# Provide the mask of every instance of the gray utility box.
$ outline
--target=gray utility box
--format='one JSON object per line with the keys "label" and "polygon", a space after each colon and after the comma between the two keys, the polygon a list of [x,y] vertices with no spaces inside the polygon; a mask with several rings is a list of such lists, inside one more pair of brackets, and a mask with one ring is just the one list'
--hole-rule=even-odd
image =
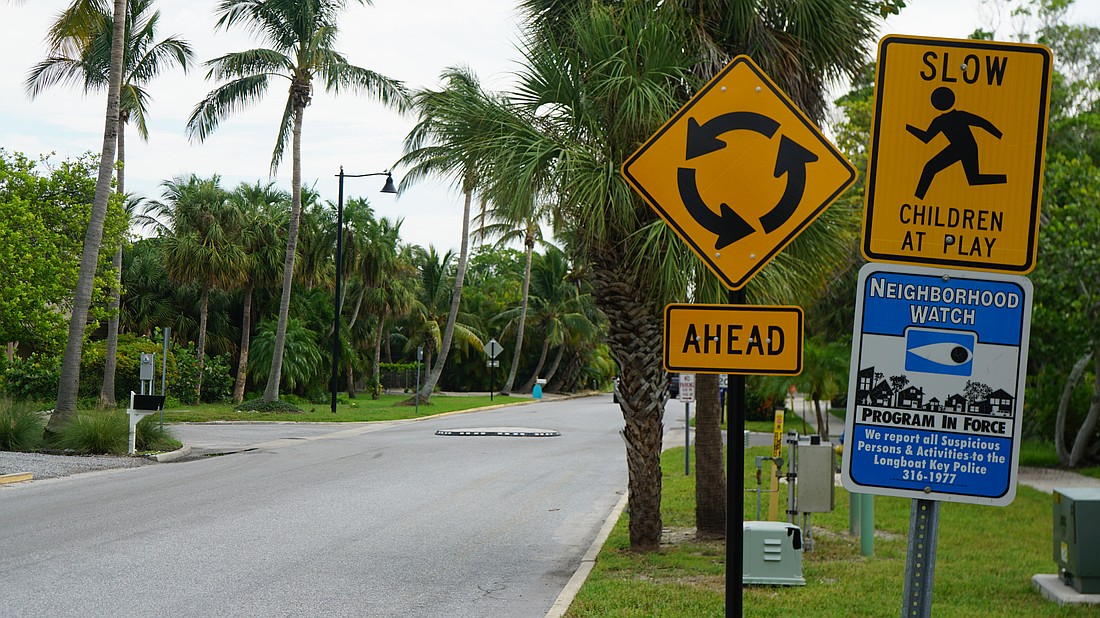
{"label": "gray utility box", "polygon": [[800,442],[797,446],[797,511],[804,513],[830,512],[834,510],[834,490],[835,456],[831,443],[815,444]]}
{"label": "gray utility box", "polygon": [[1053,492],[1053,555],[1059,570],[1059,578],[1082,594],[1100,594],[1100,488],[1056,488]]}
{"label": "gray utility box", "polygon": [[806,585],[802,574],[802,553],[801,530],[797,525],[781,522],[756,521],[743,522],[743,584],[792,585]]}

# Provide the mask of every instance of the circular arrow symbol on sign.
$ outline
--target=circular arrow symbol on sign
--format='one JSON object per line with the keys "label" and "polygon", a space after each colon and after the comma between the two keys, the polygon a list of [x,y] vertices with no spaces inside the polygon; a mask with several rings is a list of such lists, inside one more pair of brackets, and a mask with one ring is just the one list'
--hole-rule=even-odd
{"label": "circular arrow symbol on sign", "polygon": [[[773,177],[787,176],[785,189],[776,206],[758,219],[765,233],[773,232],[789,220],[801,202],[806,186],[806,164],[819,160],[816,155],[787,136],[781,135]],[[699,192],[694,168],[680,167],[677,178],[680,197],[687,211],[698,224],[716,235],[715,249],[721,249],[755,232],[751,224],[726,203],[721,203],[719,213],[715,213],[705,202]],[[700,125],[693,117],[688,119],[686,154],[688,160],[721,150],[728,145],[717,136],[729,131],[748,130],[772,138],[780,126],[775,120],[756,112],[730,112],[715,117]]]}

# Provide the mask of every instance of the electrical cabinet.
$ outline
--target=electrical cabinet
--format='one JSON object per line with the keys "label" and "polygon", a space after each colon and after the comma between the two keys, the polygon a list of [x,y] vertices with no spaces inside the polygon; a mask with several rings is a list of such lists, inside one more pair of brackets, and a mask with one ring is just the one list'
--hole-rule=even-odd
{"label": "electrical cabinet", "polygon": [[1059,570],[1059,578],[1082,594],[1100,594],[1100,525],[1100,488],[1062,488],[1053,490],[1053,555]]}
{"label": "electrical cabinet", "polygon": [[834,475],[836,468],[833,447],[829,443],[817,444],[799,442],[797,446],[797,508],[800,513],[817,513],[833,511],[835,488]]}
{"label": "electrical cabinet", "polygon": [[743,523],[743,584],[798,585],[806,585],[802,574],[802,556],[803,552],[801,530],[798,526],[783,522],[749,521]]}

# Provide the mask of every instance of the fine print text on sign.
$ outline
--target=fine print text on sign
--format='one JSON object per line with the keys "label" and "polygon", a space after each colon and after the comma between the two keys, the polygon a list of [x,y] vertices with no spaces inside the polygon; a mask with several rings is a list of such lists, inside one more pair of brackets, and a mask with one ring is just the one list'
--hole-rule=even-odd
{"label": "fine print text on sign", "polygon": [[1045,46],[988,41],[924,38],[890,35],[880,41],[876,83],[876,104],[867,182],[863,253],[871,261],[917,263],[1023,274],[1033,269],[1037,247],[1039,210],[1050,90],[1051,52]]}
{"label": "fine print text on sign", "polygon": [[868,264],[860,271],[842,474],[845,488],[856,492],[1003,506],[1011,502],[1015,495],[1032,293],[1031,283],[1024,277],[896,265]]}

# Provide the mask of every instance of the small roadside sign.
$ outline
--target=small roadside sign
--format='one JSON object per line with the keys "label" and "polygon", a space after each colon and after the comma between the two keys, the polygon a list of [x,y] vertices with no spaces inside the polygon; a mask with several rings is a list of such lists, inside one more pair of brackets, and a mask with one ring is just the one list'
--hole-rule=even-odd
{"label": "small roadside sign", "polygon": [[946,266],[955,268],[1024,274],[1035,266],[1051,79],[1052,52],[1043,45],[888,35],[879,42],[875,104],[868,167],[862,251],[867,260]]}
{"label": "small roadside sign", "polygon": [[691,402],[695,401],[695,373],[681,373],[679,376],[679,392],[678,399],[682,402]]}
{"label": "small roadside sign", "polygon": [[737,56],[623,164],[622,175],[729,289],[740,289],[856,180],[856,170],[806,116],[748,56]]}
{"label": "small roadside sign", "polygon": [[685,304],[670,304],[665,308],[664,333],[664,364],[668,371],[716,374],[771,375],[796,375],[802,371],[803,329],[803,313],[801,307],[783,306]]}
{"label": "small roadside sign", "polygon": [[491,338],[483,347],[483,351],[492,359],[494,359],[502,352],[503,348],[495,338]]}
{"label": "small roadside sign", "polygon": [[869,263],[859,273],[842,470],[843,487],[853,492],[1000,506],[1010,504],[1015,497],[1033,288],[1027,277],[911,266]]}

